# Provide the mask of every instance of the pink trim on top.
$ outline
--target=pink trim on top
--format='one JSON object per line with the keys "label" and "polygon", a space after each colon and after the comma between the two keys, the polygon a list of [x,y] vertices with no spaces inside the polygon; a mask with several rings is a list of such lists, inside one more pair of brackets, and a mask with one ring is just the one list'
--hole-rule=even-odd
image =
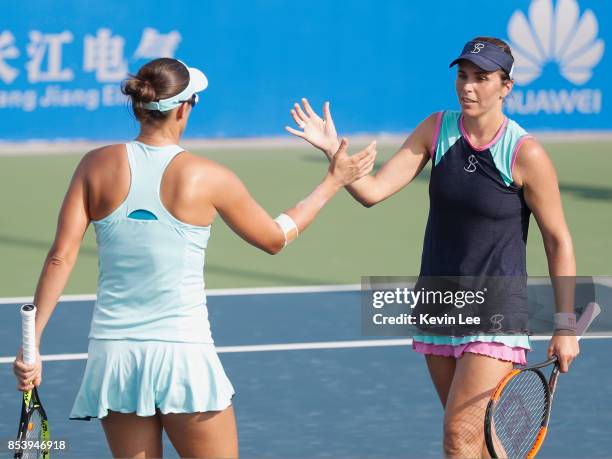
{"label": "pink trim on top", "polygon": [[434,134],[432,139],[432,143],[430,151],[430,155],[432,159],[432,161],[435,157],[437,142],[439,138],[440,129],[443,115],[444,112],[438,112],[436,118],[436,124]]}
{"label": "pink trim on top", "polygon": [[459,124],[461,132],[466,141],[473,150],[478,151],[483,151],[489,148],[499,140],[503,134],[508,123],[508,119],[507,116],[494,137],[489,143],[482,147],[477,147],[472,144],[469,138],[469,136],[464,126],[464,119],[463,115],[461,115]]}
{"label": "pink trim on top", "polygon": [[512,175],[512,173],[518,152],[523,142],[528,139],[533,139],[534,137],[528,134],[525,134],[519,139],[514,148],[512,155],[511,166],[510,172]]}

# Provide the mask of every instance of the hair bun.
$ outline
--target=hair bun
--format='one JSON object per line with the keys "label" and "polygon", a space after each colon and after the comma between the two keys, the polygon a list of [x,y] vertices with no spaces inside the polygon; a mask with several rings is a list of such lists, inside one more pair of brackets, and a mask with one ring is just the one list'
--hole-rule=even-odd
{"label": "hair bun", "polygon": [[123,82],[122,91],[125,95],[132,97],[133,101],[145,102],[151,102],[157,100],[156,92],[151,82],[138,76],[131,76]]}
{"label": "hair bun", "polygon": [[134,114],[137,120],[142,123],[156,123],[165,121],[171,116],[169,111],[164,112],[157,110],[145,108],[146,103],[167,99],[178,94],[188,86],[190,75],[186,66],[180,61],[170,58],[158,58],[147,63],[140,68],[136,74],[130,74],[127,79],[123,81],[121,89],[128,98]]}

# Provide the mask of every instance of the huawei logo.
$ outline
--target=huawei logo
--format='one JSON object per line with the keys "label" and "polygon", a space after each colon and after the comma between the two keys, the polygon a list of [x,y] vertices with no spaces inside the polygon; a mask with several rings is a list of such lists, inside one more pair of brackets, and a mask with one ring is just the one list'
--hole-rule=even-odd
{"label": "huawei logo", "polygon": [[592,10],[586,9],[581,16],[577,0],[558,0],[554,7],[552,0],[533,0],[530,5],[527,18],[521,10],[514,11],[508,25],[508,32],[515,61],[514,79],[520,85],[526,85],[540,77],[544,66],[551,62],[556,63],[562,76],[567,80],[577,85],[585,84],[592,76],[592,70],[600,61],[604,52],[604,41],[597,38],[598,30],[598,22]]}

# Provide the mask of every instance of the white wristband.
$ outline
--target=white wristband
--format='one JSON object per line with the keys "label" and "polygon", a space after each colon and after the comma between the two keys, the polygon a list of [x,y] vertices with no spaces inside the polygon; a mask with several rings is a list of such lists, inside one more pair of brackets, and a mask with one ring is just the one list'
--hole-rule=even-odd
{"label": "white wristband", "polygon": [[576,313],[559,312],[554,314],[554,330],[567,330],[576,331]]}
{"label": "white wristband", "polygon": [[274,221],[278,224],[283,232],[285,240],[283,248],[284,247],[291,242],[288,238],[288,235],[294,228],[296,233],[295,237],[299,236],[299,231],[297,225],[293,219],[288,215],[283,213],[276,217]]}

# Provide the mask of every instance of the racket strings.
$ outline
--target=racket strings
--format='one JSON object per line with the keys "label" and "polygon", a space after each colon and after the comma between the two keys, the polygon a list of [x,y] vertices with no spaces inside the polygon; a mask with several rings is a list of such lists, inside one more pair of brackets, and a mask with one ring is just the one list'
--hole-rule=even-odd
{"label": "racket strings", "polygon": [[[39,442],[43,441],[42,428],[42,415],[36,410],[31,413],[25,436],[20,440],[25,441]],[[42,457],[43,448],[24,448],[22,455],[22,459],[35,459]]]}
{"label": "racket strings", "polygon": [[547,389],[543,380],[536,371],[522,371],[510,380],[502,392],[494,410],[493,419],[495,434],[509,458],[524,458],[531,449],[537,437],[546,414],[548,406]]}

